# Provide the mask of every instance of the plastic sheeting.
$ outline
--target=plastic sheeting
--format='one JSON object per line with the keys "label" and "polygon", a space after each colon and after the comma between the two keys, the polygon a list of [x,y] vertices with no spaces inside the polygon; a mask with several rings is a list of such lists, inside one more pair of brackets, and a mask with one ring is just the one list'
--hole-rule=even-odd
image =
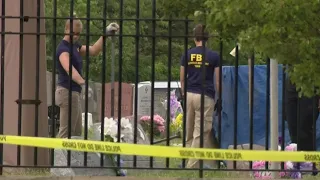
{"label": "plastic sheeting", "polygon": [[[225,66],[222,70],[222,105],[223,105],[221,125],[221,148],[225,149],[234,144],[234,117],[235,89],[235,66]],[[266,79],[267,69],[266,65],[254,66],[254,93],[253,116],[253,143],[264,146],[266,145],[265,139],[266,135],[266,115],[267,111],[266,106]],[[250,130],[249,107],[249,89],[248,66],[239,66],[238,71],[238,100],[237,105],[238,109],[237,132],[237,145],[241,144],[250,143]],[[281,136],[282,132],[282,65],[279,65],[278,77],[279,111],[279,136]],[[317,149],[320,149],[320,124],[317,122]],[[218,116],[215,116],[213,124],[216,135],[218,134]],[[286,124],[285,126],[285,142],[289,144],[290,138]]]}

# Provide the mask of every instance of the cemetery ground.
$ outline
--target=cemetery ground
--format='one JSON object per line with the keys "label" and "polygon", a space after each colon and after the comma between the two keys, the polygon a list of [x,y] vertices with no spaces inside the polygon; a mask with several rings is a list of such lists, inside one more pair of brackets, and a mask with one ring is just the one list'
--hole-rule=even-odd
{"label": "cemetery ground", "polygon": [[[130,170],[128,176],[128,177],[132,177],[132,176],[136,177],[151,178],[162,178],[160,177],[167,178],[198,178],[199,176],[199,171],[177,170],[164,170],[160,171],[154,170]],[[4,171],[4,176],[14,176],[29,177],[27,176],[34,177],[49,177],[50,175],[50,170],[46,169],[32,168],[19,173],[15,169],[15,173],[11,173]],[[204,178],[231,178],[229,179],[238,178],[248,178],[250,177],[249,172],[231,172],[233,171],[225,172],[212,172],[204,171]],[[303,179],[306,180],[317,180],[320,178],[317,176],[304,176]],[[177,160],[177,162],[181,162],[181,160]]]}
{"label": "cemetery ground", "polygon": [[[127,176],[144,177],[165,177],[169,178],[170,177],[191,178],[195,178],[199,177],[199,171],[197,170],[152,170],[148,169],[142,170],[140,169],[136,170],[130,169]],[[5,170],[4,171],[4,175],[7,176],[51,176],[50,174],[50,170],[48,169],[34,168],[21,171],[17,169],[21,169],[19,168],[14,168],[11,173]],[[235,173],[225,172],[214,172],[204,171],[204,177],[208,178],[213,177],[219,178],[234,177],[238,177],[234,175],[231,175]],[[181,163],[181,159],[170,159],[170,167],[173,168],[177,168],[178,164]],[[163,163],[165,164],[165,159],[163,159]]]}
{"label": "cemetery ground", "polygon": [[[199,170],[184,170],[180,169],[170,170],[163,169],[159,170],[143,169],[144,170],[139,169],[135,170],[136,169],[128,169],[128,173],[127,176],[131,177],[158,178],[199,178]],[[251,171],[246,171],[238,172],[230,170],[231,171],[221,171],[203,170],[203,174],[204,178],[250,178]],[[7,176],[51,176],[50,169],[36,168],[29,169],[25,169],[22,171],[16,170],[20,168],[11,168],[14,170],[8,171],[4,170],[4,175]],[[178,168],[182,163],[182,159],[174,158],[169,158],[169,163],[170,161],[169,168]],[[164,167],[166,163],[166,158],[155,158],[154,157],[155,161],[163,163]],[[310,180],[320,179],[316,176],[304,176],[303,179]],[[181,139],[175,139],[169,144],[175,144],[183,142]],[[161,144],[165,146],[165,143]]]}
{"label": "cemetery ground", "polygon": [[[182,163],[182,159],[176,158],[169,158],[169,168],[174,168],[171,170],[165,169],[166,163],[167,158],[160,158],[154,157],[154,161],[159,165],[161,164],[161,169],[151,169],[147,167],[144,169],[127,169],[128,173],[127,174],[128,177],[132,177],[155,178],[199,178],[200,170],[185,170],[181,168]],[[4,176],[28,176],[47,177],[52,176],[50,169],[42,168],[32,168],[28,169],[24,168],[4,168]],[[203,170],[203,177],[206,178],[249,178],[253,178],[250,176],[252,171],[233,171],[232,169],[228,170],[224,167],[220,167],[225,170]],[[178,146],[182,144],[182,139],[178,138],[176,139],[170,140],[170,146]],[[309,176],[309,175],[302,178],[308,180],[320,179],[316,176]],[[161,145],[166,146],[166,142],[164,142],[156,145]],[[94,136],[90,130],[88,133],[89,136]]]}
{"label": "cemetery ground", "polygon": [[[156,178],[162,178],[160,177],[167,178],[199,178],[199,171],[197,170],[193,171],[187,170],[152,170],[148,169],[150,170],[129,170],[128,175],[130,177]],[[11,172],[4,171],[4,176],[8,176],[35,177],[49,177],[50,175],[50,170],[48,169],[32,168],[33,169],[29,169],[22,171],[24,172],[20,171],[14,170],[14,172],[9,173]],[[204,171],[204,178],[228,178],[232,179],[235,178],[248,178],[252,179],[254,178],[250,177],[250,172],[234,172],[230,171],[226,172],[216,171],[217,172],[211,171],[212,172],[206,171]],[[181,163],[181,159],[170,159],[170,164],[173,164],[169,167],[172,167],[176,168],[177,164]],[[317,176],[304,176],[303,179],[306,180],[317,180],[320,178]],[[165,163],[165,159],[163,159],[164,161]]]}
{"label": "cemetery ground", "polygon": [[[144,177],[165,177],[170,178],[168,177],[190,178],[195,178],[199,177],[199,170],[176,170],[178,169],[173,170],[169,170],[163,169],[159,170],[155,169],[156,170],[146,169],[136,169],[138,170],[132,169],[128,169],[128,173],[127,176]],[[50,169],[38,168],[22,169],[24,168],[5,168],[4,171],[4,175],[7,176],[51,176],[50,171]],[[204,170],[204,177],[208,178],[213,177],[218,178],[222,178],[231,177],[229,178],[239,177],[239,173],[235,172],[212,171]],[[180,159],[170,158],[170,168],[178,168],[180,167],[178,166],[182,164],[182,159]],[[154,160],[159,163],[163,164],[162,167],[165,167],[166,162],[166,158],[156,158],[155,156]],[[174,139],[173,141],[172,139],[170,144],[177,144],[182,142],[182,140],[180,139]],[[249,175],[249,172],[245,172],[245,174]],[[165,143],[161,144],[165,146]],[[241,176],[244,177],[246,176]]]}

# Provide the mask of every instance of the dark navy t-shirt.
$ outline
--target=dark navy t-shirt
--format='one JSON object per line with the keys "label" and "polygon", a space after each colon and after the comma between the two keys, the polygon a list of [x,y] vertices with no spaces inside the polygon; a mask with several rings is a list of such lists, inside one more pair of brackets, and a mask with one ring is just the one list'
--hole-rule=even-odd
{"label": "dark navy t-shirt", "polygon": [[[70,47],[71,49],[70,43],[64,40],[62,40],[58,46],[56,51],[58,76],[58,85],[64,87],[68,89],[70,89],[69,80],[69,76],[62,66],[59,59],[60,55],[64,52],[66,52],[70,54]],[[77,71],[78,71],[81,76],[82,74],[82,58],[79,52],[81,45],[78,43],[74,43],[72,49],[73,47],[72,53],[73,51],[71,62],[72,60],[72,64]],[[75,82],[73,81],[72,80],[72,85],[71,87],[72,91],[81,92],[81,86]]]}
{"label": "dark navy t-shirt", "polygon": [[215,91],[214,86],[214,68],[219,67],[219,55],[218,53],[207,48],[206,48],[204,52],[204,47],[199,46],[188,50],[187,54],[187,58],[185,58],[185,54],[182,55],[181,60],[181,66],[185,67],[186,63],[186,59],[187,61],[187,66],[188,64],[187,71],[187,92],[190,92],[200,94],[202,93],[202,62],[204,57],[201,55],[205,53],[205,89],[204,94],[212,98],[214,98]]}

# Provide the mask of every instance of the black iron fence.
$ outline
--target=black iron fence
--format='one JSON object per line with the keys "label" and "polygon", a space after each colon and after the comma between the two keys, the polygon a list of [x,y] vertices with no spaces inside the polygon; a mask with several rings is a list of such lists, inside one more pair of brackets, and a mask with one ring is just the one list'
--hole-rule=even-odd
{"label": "black iron fence", "polygon": [[[180,55],[189,56],[188,50],[193,43],[193,28],[196,23],[188,19],[159,19],[156,9],[156,0],[152,1],[150,18],[141,18],[140,11],[136,11],[135,18],[124,18],[124,0],[119,1],[119,18],[108,18],[108,6],[107,1],[102,2],[103,8],[102,17],[92,17],[90,1],[86,3],[86,15],[75,17],[74,12],[75,1],[71,0],[69,13],[64,17],[58,17],[59,6],[56,0],[51,1],[52,15],[44,14],[44,1],[1,0],[1,91],[0,130],[1,134],[12,134],[22,136],[41,136],[55,138],[61,134],[61,128],[67,128],[67,138],[79,138],[103,141],[109,141],[135,143],[145,143],[169,146],[176,144],[186,148],[188,109],[187,88],[182,91],[179,82],[176,95],[172,96],[172,81],[179,81]],[[226,136],[230,137],[228,143],[235,149],[248,145],[247,149],[255,149],[256,144],[261,144],[260,149],[270,150],[270,59],[266,57],[266,66],[263,73],[259,72],[265,82],[265,87],[256,84],[255,54],[249,57],[251,63],[246,66],[240,66],[239,46],[235,44],[235,57],[226,57],[233,62],[231,67],[223,66],[226,58],[223,37],[215,36],[212,41],[218,42],[214,48],[219,55],[218,72],[220,85],[215,96],[216,106],[221,100],[222,110],[211,115],[215,125],[212,129],[217,148],[221,148]],[[163,160],[152,157],[145,159],[135,156],[131,159],[118,155],[106,161],[106,155],[84,153],[80,155],[58,150],[43,151],[37,148],[30,149],[18,146],[14,147],[0,144],[0,160],[2,167],[47,168],[57,169],[97,168],[106,168],[118,170],[113,175],[124,175],[123,169],[174,170],[198,170],[200,178],[204,176],[204,171],[253,171],[253,161],[241,168],[236,166],[245,162],[218,162],[216,167],[208,168],[201,160],[198,167],[186,168],[187,164],[186,160],[167,159]],[[297,150],[312,151],[317,149],[316,122],[318,115],[317,98],[299,98],[294,86],[290,84],[284,70],[279,75],[282,85],[280,109],[281,113],[280,145],[283,150],[290,141],[298,144]],[[84,54],[83,69],[80,64],[76,69],[83,70],[84,83],[81,87],[85,97],[84,107],[77,109],[73,107],[80,105],[80,94],[67,87],[80,87],[75,83],[73,66],[69,66],[69,79],[67,84],[62,84],[63,79],[56,79],[56,75],[62,73],[61,56],[57,57],[62,37],[67,42],[69,54],[69,64],[82,63],[78,56],[79,52]],[[99,107],[99,113],[95,116],[98,129],[90,129],[89,102],[90,87],[88,82],[91,80],[92,66],[101,67],[97,77],[101,84]],[[166,99],[164,103],[166,116],[160,124],[155,111],[157,72],[165,73]],[[129,82],[125,67],[131,69],[133,99],[132,115],[124,117],[122,103],[130,99],[123,99],[123,82]],[[139,114],[139,97],[141,79],[150,81],[150,99],[146,103],[150,111],[146,114]],[[242,97],[247,91],[243,92],[244,85],[239,83],[244,76],[239,69],[247,67],[248,87],[248,111],[239,111],[239,104],[244,102]],[[173,100],[181,105],[182,120],[177,131],[171,131],[173,121],[171,117]],[[90,57],[91,51],[86,45],[92,44],[92,37],[101,36],[101,56],[96,59]],[[205,127],[204,104],[206,100],[205,92],[201,91],[201,106],[200,139],[200,148],[205,145],[203,134]],[[121,122],[128,120],[132,127],[132,139],[126,140],[121,136],[122,127]],[[111,117],[116,120],[117,131],[116,136],[107,135],[112,129],[105,129],[107,123],[111,123]],[[48,62],[48,70],[52,72],[51,89],[46,89],[45,70],[46,66],[44,62]],[[90,23],[98,20],[102,28],[98,34],[91,33]],[[259,133],[260,142],[255,139],[256,129],[254,124],[259,121],[264,121],[261,131],[266,133]],[[119,23],[119,33],[114,33],[105,28],[110,25],[106,21]],[[65,30],[63,22],[70,21],[70,33],[58,32],[58,28]],[[81,134],[74,133],[73,129],[83,119],[84,121]],[[184,69],[184,87],[188,87],[188,64]],[[57,86],[62,86],[69,91],[65,97],[58,93]],[[167,32],[158,33],[158,24],[166,23]],[[125,22],[131,22],[130,31],[136,33],[124,34]],[[84,34],[76,25],[79,20],[86,24]],[[78,45],[74,38],[80,32],[82,37],[82,47]],[[126,46],[133,50],[129,60],[124,55]],[[106,97],[110,100],[110,114],[106,116]],[[265,109],[261,119],[255,119],[258,109]],[[249,138],[240,138],[242,131],[239,126],[247,131]],[[149,59],[148,67],[144,67],[141,54]],[[58,98],[68,98],[65,104],[56,104]],[[151,71],[149,75],[140,75],[146,68]],[[224,92],[232,95],[232,99],[225,100]],[[205,60],[208,50],[204,48],[201,54]],[[257,91],[262,91],[265,97],[254,96]],[[247,121],[240,117],[239,113],[247,113]],[[255,98],[265,99],[260,104],[255,104]],[[125,38],[133,38],[132,44],[126,44]],[[52,27],[44,31],[44,22]],[[105,83],[111,83],[110,91],[106,89]],[[136,9],[140,9],[140,1],[136,0]],[[158,57],[163,54],[167,57],[161,61]],[[165,51],[160,51],[157,46],[166,47]],[[74,175],[85,173],[74,170]],[[46,40],[49,51],[43,47]],[[62,122],[61,117],[66,118],[69,122]],[[231,77],[232,81],[225,80],[227,75]],[[80,110],[78,114],[71,112],[75,109]],[[51,98],[47,99],[46,93],[51,93]],[[82,161],[77,166],[72,161]],[[205,84],[205,78],[202,78],[201,86]],[[285,134],[287,126],[289,130],[289,136]],[[222,129],[233,131],[226,134]],[[178,120],[178,113],[172,117]],[[51,101],[51,105],[47,106],[46,101]],[[75,117],[79,116],[77,121],[72,121]],[[141,30],[142,22],[144,27],[144,31]],[[229,120],[225,115],[233,117]],[[233,128],[225,128],[231,124]],[[29,47],[28,43],[36,46]],[[230,71],[223,71],[228,67]],[[234,83],[230,87],[227,83]],[[9,65],[14,62],[16,66]],[[73,51],[75,46],[78,51]],[[79,113],[84,113],[82,118]],[[145,115],[146,121],[142,120]],[[165,129],[159,130],[160,126]],[[45,57],[44,52],[48,53]]]}

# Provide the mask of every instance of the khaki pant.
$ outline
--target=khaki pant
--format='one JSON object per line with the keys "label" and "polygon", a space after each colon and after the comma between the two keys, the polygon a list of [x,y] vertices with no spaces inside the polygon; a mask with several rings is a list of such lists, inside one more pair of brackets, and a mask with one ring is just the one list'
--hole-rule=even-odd
{"label": "khaki pant", "polygon": [[[58,86],[55,93],[56,99],[56,105],[60,107],[60,125],[59,132],[57,136],[60,138],[67,138],[68,136],[68,127],[69,109],[68,104],[69,90],[63,87]],[[81,136],[82,130],[82,113],[80,97],[80,93],[74,91],[72,92],[71,117],[71,136]]]}
{"label": "khaki pant", "polygon": [[[186,147],[200,148],[200,137],[203,133],[203,136],[204,148],[215,148],[217,147],[213,137],[212,130],[212,125],[214,109],[214,99],[207,96],[204,97],[204,130],[201,134],[200,130],[201,118],[201,94],[189,93],[188,91],[187,96],[187,102],[186,106],[187,110],[186,115]],[[199,168],[199,159],[189,159],[187,164],[187,168]],[[212,161],[204,161],[204,164],[213,167],[216,162],[211,160]]]}

